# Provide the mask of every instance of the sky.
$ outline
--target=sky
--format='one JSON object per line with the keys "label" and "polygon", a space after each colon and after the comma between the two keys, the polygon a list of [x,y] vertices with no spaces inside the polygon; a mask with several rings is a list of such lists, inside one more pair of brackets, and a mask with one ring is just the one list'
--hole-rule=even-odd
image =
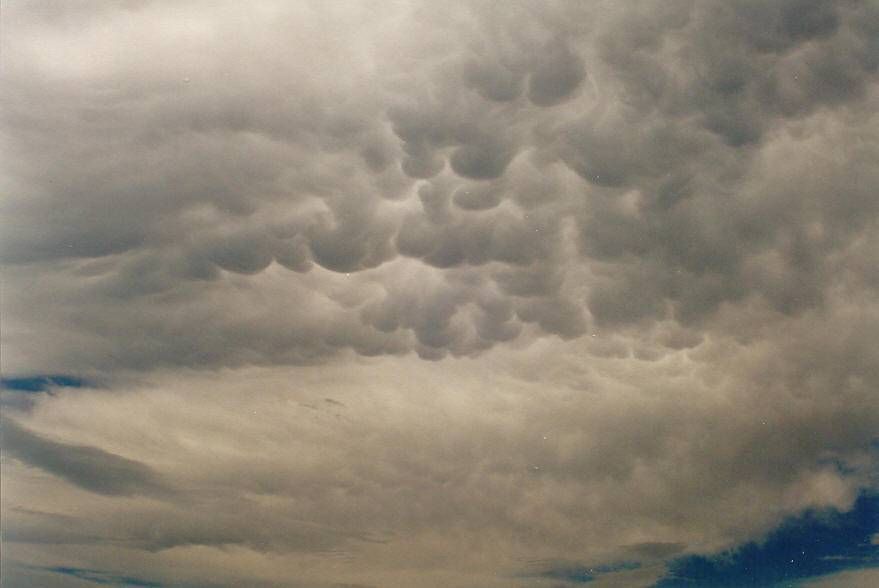
{"label": "sky", "polygon": [[3,3],[0,103],[0,253],[2,308],[2,586],[23,587],[566,588],[737,586],[830,588],[879,586],[879,6],[875,0],[446,0],[73,1],[22,0]]}

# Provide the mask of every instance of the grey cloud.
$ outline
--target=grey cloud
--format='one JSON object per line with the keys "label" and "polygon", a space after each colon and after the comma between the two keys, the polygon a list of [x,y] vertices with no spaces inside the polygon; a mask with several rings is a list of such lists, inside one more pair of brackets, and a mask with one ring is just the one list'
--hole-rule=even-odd
{"label": "grey cloud", "polygon": [[586,331],[586,321],[581,307],[566,298],[548,298],[530,302],[518,310],[518,315],[526,322],[537,322],[545,331],[557,334],[566,339],[578,337]]}
{"label": "grey cloud", "polygon": [[273,256],[276,261],[288,269],[299,272],[304,272],[309,270],[312,266],[310,252],[308,248],[307,240],[303,237],[298,235],[290,239],[279,239],[274,242],[272,246]]}
{"label": "grey cloud", "polygon": [[489,300],[483,303],[480,306],[484,314],[477,324],[477,329],[478,333],[484,340],[493,341],[506,341],[511,340],[518,336],[521,330],[521,326],[513,320],[514,313],[511,305],[502,302]]}
{"label": "grey cloud", "polygon": [[[107,537],[133,551],[150,550],[159,562],[187,547],[224,546],[217,558],[238,558],[240,548],[257,561],[309,561],[296,558],[338,558],[338,569],[319,571],[325,581],[365,558],[376,565],[395,568],[400,548],[415,568],[445,553],[459,553],[456,565],[469,565],[471,555],[507,574],[522,573],[524,558],[576,559],[586,553],[600,562],[623,559],[648,562],[706,543],[718,546],[766,528],[789,510],[828,502],[845,509],[851,489],[865,483],[874,464],[864,443],[878,423],[869,388],[858,381],[876,381],[875,353],[864,344],[874,327],[826,338],[827,327],[842,317],[804,321],[790,339],[773,327],[773,354],[756,354],[747,345],[730,350],[729,341],[704,342],[689,362],[680,353],[665,362],[583,362],[582,350],[560,344],[545,348],[543,354],[510,354],[493,371],[473,373],[451,360],[433,368],[406,358],[352,369],[330,364],[321,370],[255,370],[200,376],[202,383],[173,379],[110,398],[103,406],[70,403],[71,397],[51,399],[40,412],[51,415],[60,401],[83,412],[71,415],[70,430],[95,427],[113,439],[147,438],[165,475],[173,476],[181,491],[162,503],[126,504],[75,526],[81,537]],[[120,424],[113,416],[134,406],[157,417],[155,423]],[[52,536],[54,527],[71,528],[70,521],[46,520],[17,527]],[[806,366],[801,358],[813,356],[815,345],[827,352],[826,361]],[[484,309],[502,320],[510,314],[487,299]],[[436,537],[455,535],[457,545],[448,551]],[[184,423],[189,436],[181,440],[170,434]],[[324,401],[329,390],[345,409]],[[527,386],[518,373],[538,376]],[[247,389],[247,410],[242,410],[241,389]],[[179,412],[181,397],[193,410]],[[426,359],[439,349],[425,346]],[[271,574],[288,579],[283,568]],[[766,391],[781,385],[781,394]]]}
{"label": "grey cloud", "polygon": [[662,339],[663,344],[671,348],[676,350],[695,347],[702,343],[704,339],[702,335],[695,331],[684,329],[675,329],[670,332],[665,332]]}
{"label": "grey cloud", "polygon": [[538,58],[533,70],[528,80],[528,97],[534,104],[544,107],[553,106],[568,99],[586,77],[583,61],[575,55],[561,42],[554,42],[547,49],[544,55]]}
{"label": "grey cloud", "polygon": [[340,227],[316,231],[310,243],[312,253],[316,262],[328,269],[339,272],[349,272],[364,268],[375,267],[395,257],[390,245],[392,233],[389,228],[377,227],[380,233],[376,234],[369,234],[360,226],[344,224]]}
{"label": "grey cloud", "polygon": [[21,508],[7,510],[4,514],[4,526],[3,539],[10,542],[30,544],[96,544],[108,539],[107,535],[99,532],[94,532],[77,516],[59,514],[43,511],[35,511]]}
{"label": "grey cloud", "polygon": [[679,543],[669,542],[645,542],[628,546],[631,550],[639,555],[645,555],[649,557],[657,557],[664,558],[681,552],[685,546]]}
{"label": "grey cloud", "polygon": [[409,153],[402,163],[402,170],[409,176],[413,178],[425,179],[434,177],[442,170],[445,164],[444,160],[438,155],[429,153],[425,148],[416,148],[414,149],[408,149]]}
{"label": "grey cloud", "polygon": [[[190,39],[202,69],[145,64],[126,52],[90,80],[49,72],[43,77],[25,76],[22,69],[41,49],[33,44],[11,56],[10,84],[6,85],[8,136],[19,148],[10,156],[9,177],[22,189],[4,205],[3,256],[29,277],[60,266],[78,276],[57,291],[85,337],[102,338],[110,349],[116,336],[87,310],[84,292],[132,301],[115,307],[122,317],[133,314],[148,336],[121,355],[142,366],[164,356],[223,363],[222,340],[232,362],[325,356],[345,347],[374,351],[432,342],[460,354],[466,340],[479,355],[486,342],[474,332],[494,333],[477,313],[461,313],[456,328],[434,320],[416,324],[385,307],[378,321],[341,326],[375,301],[361,296],[354,309],[324,304],[332,273],[372,272],[390,267],[402,256],[431,268],[451,284],[458,269],[484,267],[511,306],[558,334],[562,320],[534,310],[550,295],[583,306],[605,327],[676,317],[690,326],[706,325],[722,305],[762,295],[780,312],[791,314],[826,303],[832,270],[822,259],[842,253],[876,208],[869,187],[875,179],[869,125],[854,125],[837,106],[861,118],[873,116],[868,89],[875,76],[876,12],[866,5],[806,2],[709,4],[646,3],[643,12],[526,4],[508,12],[462,5],[443,15],[420,7],[417,33],[375,51],[376,68],[362,65],[343,46],[335,53],[362,89],[355,99],[350,81],[312,69],[309,45],[290,44],[304,58],[283,60],[269,50],[247,62],[228,58],[245,39],[216,40],[227,25],[217,20],[206,45]],[[171,317],[179,301],[210,300],[238,275],[263,283],[281,267],[297,272],[284,278],[306,307],[320,306],[331,323],[307,350],[309,336],[267,334],[259,339],[297,348],[279,350],[220,328],[202,344],[186,335],[187,349],[161,351],[162,313],[144,313],[133,306],[146,296],[163,296]],[[292,16],[263,23],[267,45],[305,33]],[[159,2],[136,9],[157,27],[167,15]],[[475,304],[477,295],[451,285],[455,309]],[[315,334],[297,315],[281,321],[292,331]],[[406,325],[389,347],[377,343],[393,325]],[[581,269],[599,276],[587,282],[560,279]],[[35,25],[71,44],[48,20]],[[509,327],[501,339],[516,331],[526,340],[536,332]],[[823,237],[806,236],[805,226],[822,226]],[[580,259],[569,256],[572,225]],[[441,316],[450,303],[430,299]],[[116,12],[81,14],[85,22]],[[461,41],[451,41],[443,27],[458,31]],[[355,26],[341,17],[332,27]],[[771,168],[783,156],[785,172]],[[381,11],[357,18],[385,18]]]}
{"label": "grey cloud", "polygon": [[472,225],[468,228],[476,230],[465,236],[459,235],[449,230],[444,231],[438,235],[429,253],[424,257],[424,261],[430,265],[442,269],[452,268],[460,265],[468,260],[468,253],[475,253],[479,258],[483,256],[484,248],[469,249],[468,244],[474,242],[478,245],[481,240],[484,244],[488,235],[485,231],[480,231],[478,226]]}
{"label": "grey cloud", "polygon": [[655,278],[649,275],[644,275],[632,269],[632,273],[621,280],[605,285],[598,285],[591,293],[588,301],[591,314],[600,325],[610,325],[629,322],[636,322],[646,318],[659,319],[665,315],[666,308],[664,302],[663,290],[654,282]]}
{"label": "grey cloud", "polygon": [[500,176],[514,155],[515,154],[501,147],[490,145],[480,145],[466,145],[459,147],[451,154],[450,165],[455,172],[464,177],[474,179],[492,179]]}
{"label": "grey cloud", "polygon": [[454,218],[452,214],[450,203],[450,194],[453,187],[448,180],[441,179],[421,186],[418,190],[418,195],[424,214],[425,219],[436,224],[443,224],[447,223]]}
{"label": "grey cloud", "polygon": [[519,72],[514,71],[505,67],[501,64],[496,64],[473,62],[465,67],[463,76],[466,82],[472,85],[481,96],[486,99],[501,102],[507,102],[515,99],[521,94],[523,75]]}
{"label": "grey cloud", "polygon": [[485,184],[475,184],[462,186],[455,191],[453,195],[453,202],[458,206],[467,210],[481,210],[490,209],[500,204],[503,194],[498,188]]}
{"label": "grey cloud", "polygon": [[836,30],[839,20],[836,7],[831,3],[820,2],[815,0],[790,0],[782,2],[781,13],[782,28],[787,35],[796,40],[828,36]]}
{"label": "grey cloud", "polygon": [[[421,258],[429,265],[440,268],[448,268],[466,264],[477,266],[496,261],[515,266],[526,266],[538,260],[548,248],[544,242],[550,240],[551,227],[544,226],[546,233],[540,233],[540,223],[530,223],[517,219],[504,210],[478,216],[469,215],[441,224],[434,224],[417,215],[408,215],[401,226],[396,242],[399,251],[405,255]],[[452,216],[447,199],[443,197],[440,204],[443,216]]]}
{"label": "grey cloud", "polygon": [[110,496],[149,495],[166,494],[170,489],[152,469],[140,462],[107,452],[97,447],[59,443],[34,434],[17,424],[13,419],[5,418],[2,424],[2,431],[4,452],[24,462],[61,477],[69,482],[86,490]]}
{"label": "grey cloud", "polygon": [[271,249],[267,242],[258,236],[237,235],[219,239],[213,243],[207,244],[207,258],[223,269],[244,274],[253,274],[264,270],[273,260]]}
{"label": "grey cloud", "polygon": [[513,266],[528,266],[542,260],[553,247],[553,232],[558,229],[554,221],[544,222],[540,219],[517,219],[509,215],[498,214],[494,219],[494,223],[491,229],[491,240],[488,250],[488,255],[495,260]]}
{"label": "grey cloud", "polygon": [[433,250],[435,237],[438,229],[426,219],[417,214],[410,214],[405,217],[396,238],[396,245],[399,251],[404,255],[415,257],[422,257],[427,255]]}
{"label": "grey cloud", "polygon": [[621,133],[612,129],[597,129],[590,126],[582,129],[572,129],[567,132],[567,148],[562,156],[569,167],[587,180],[601,186],[618,186],[624,184],[636,167],[639,160],[637,148],[633,143],[636,138],[626,133]]}
{"label": "grey cloud", "polygon": [[25,392],[13,390],[2,389],[0,392],[0,402],[5,409],[3,410],[28,412],[33,408],[36,402],[32,392]]}

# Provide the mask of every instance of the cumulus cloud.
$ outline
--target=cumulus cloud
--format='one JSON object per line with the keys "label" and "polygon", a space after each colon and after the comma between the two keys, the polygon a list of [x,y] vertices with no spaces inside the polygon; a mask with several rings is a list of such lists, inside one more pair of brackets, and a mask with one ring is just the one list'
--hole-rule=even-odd
{"label": "cumulus cloud", "polygon": [[[879,139],[879,10],[873,2],[645,1],[636,8],[615,2],[420,2],[176,3],[159,0],[130,4],[29,3],[5,8],[0,255],[3,265],[3,366],[6,382],[47,382],[38,391],[7,385],[4,391],[4,466],[20,491],[5,503],[21,545],[80,545],[64,562],[52,547],[16,550],[14,573],[43,578],[48,574],[169,583],[215,574],[217,546],[232,553],[222,576],[249,585],[289,582],[293,569],[305,585],[505,585],[547,580],[572,586],[587,574],[596,585],[655,582],[669,558],[713,552],[752,540],[801,509],[831,506],[845,513],[862,489],[875,485],[877,288]],[[111,552],[138,570],[101,568]],[[326,557],[338,562],[338,575],[320,576]],[[468,546],[461,568],[441,563],[458,556]]]}

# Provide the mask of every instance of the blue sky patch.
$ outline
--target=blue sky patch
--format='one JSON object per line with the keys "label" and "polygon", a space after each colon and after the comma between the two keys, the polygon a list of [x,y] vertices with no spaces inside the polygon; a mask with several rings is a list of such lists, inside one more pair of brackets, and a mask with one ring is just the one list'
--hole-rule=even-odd
{"label": "blue sky patch", "polygon": [[563,580],[574,583],[588,583],[595,579],[593,569],[582,567],[552,570],[547,571],[540,574],[541,578],[556,580]]}
{"label": "blue sky patch", "polygon": [[703,587],[740,587],[744,586],[769,587],[850,569],[879,566],[879,546],[873,542],[873,536],[879,532],[879,491],[864,491],[859,496],[851,510],[843,513],[835,509],[810,509],[798,516],[790,518],[760,541],[749,542],[739,547],[713,555],[692,555],[673,560],[669,565],[670,573],[653,586],[654,588]]}
{"label": "blue sky patch", "polygon": [[136,587],[161,588],[162,584],[141,580],[136,578],[111,574],[100,570],[86,569],[67,567],[50,567],[45,569],[48,571],[75,577],[79,579],[93,582],[97,584],[110,585],[132,586]]}
{"label": "blue sky patch", "polygon": [[40,392],[45,391],[52,387],[72,387],[77,388],[86,386],[87,382],[79,378],[63,375],[48,375],[25,378],[8,378],[0,379],[0,388],[11,390],[27,392]]}
{"label": "blue sky patch", "polygon": [[617,572],[631,570],[639,568],[640,564],[633,562],[626,562],[608,566],[575,566],[561,567],[547,570],[540,573],[539,577],[544,579],[564,581],[568,583],[578,584],[591,582],[601,575]]}

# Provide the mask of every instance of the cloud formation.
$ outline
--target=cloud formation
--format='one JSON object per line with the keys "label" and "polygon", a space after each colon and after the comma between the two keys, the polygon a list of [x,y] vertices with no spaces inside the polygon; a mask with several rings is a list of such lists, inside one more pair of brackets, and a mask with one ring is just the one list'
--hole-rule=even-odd
{"label": "cloud formation", "polygon": [[139,462],[116,455],[95,447],[66,444],[52,441],[29,432],[12,419],[4,419],[2,441],[7,454],[22,462],[56,475],[83,489],[100,494],[111,495],[150,494],[163,491],[163,485],[156,474]]}
{"label": "cloud formation", "polygon": [[795,0],[592,2],[262,2],[258,6],[154,0],[131,4],[38,2],[5,7],[0,256],[3,265],[4,475],[11,567],[23,585],[46,585],[53,573],[75,582],[222,582],[252,585],[532,585],[536,582],[650,585],[666,572],[664,564],[752,542],[802,510],[832,507],[845,514],[876,481],[879,371],[879,274],[873,261],[879,251],[879,9],[874,2]]}
{"label": "cloud formation", "polygon": [[[381,8],[302,5],[281,13],[225,7],[204,15],[156,2],[123,11],[13,12],[25,33],[11,41],[7,96],[11,197],[5,205],[2,255],[27,284],[48,272],[59,304],[9,295],[17,317],[63,306],[80,322],[76,336],[96,337],[93,361],[107,355],[100,342],[116,346],[134,319],[141,331],[165,331],[189,319],[218,331],[198,343],[198,358],[178,348],[168,353],[188,365],[314,361],[348,347],[366,355],[417,351],[424,357],[478,354],[499,341],[492,329],[478,328],[483,299],[513,310],[501,337],[580,336],[590,328],[671,319],[704,327],[722,304],[760,298],[785,315],[824,303],[830,287],[858,278],[827,259],[853,260],[876,212],[874,75],[877,36],[875,8],[868,3],[734,3],[721,8],[684,2],[647,4],[644,11],[523,3],[509,14],[461,3],[443,14],[426,5]],[[287,331],[310,331],[309,317],[321,313],[323,326],[307,342],[283,340],[262,348],[254,336],[218,317],[275,288],[292,291],[305,316],[284,314]],[[170,361],[149,345],[118,349],[114,363],[127,368]],[[410,315],[385,317],[385,329],[361,319],[375,306]],[[142,313],[144,298],[170,300],[158,317]],[[420,271],[433,292],[399,282]],[[73,47],[78,58],[61,67],[52,54]],[[263,307],[257,320],[277,325],[280,310]],[[23,334],[34,345],[54,347],[41,331]],[[96,34],[80,41],[62,18]],[[89,316],[95,300],[118,321]],[[353,34],[365,18],[374,36]],[[58,362],[76,353],[62,344]],[[419,299],[408,305],[390,303],[398,297]],[[168,43],[153,45],[153,35],[164,35]]]}

